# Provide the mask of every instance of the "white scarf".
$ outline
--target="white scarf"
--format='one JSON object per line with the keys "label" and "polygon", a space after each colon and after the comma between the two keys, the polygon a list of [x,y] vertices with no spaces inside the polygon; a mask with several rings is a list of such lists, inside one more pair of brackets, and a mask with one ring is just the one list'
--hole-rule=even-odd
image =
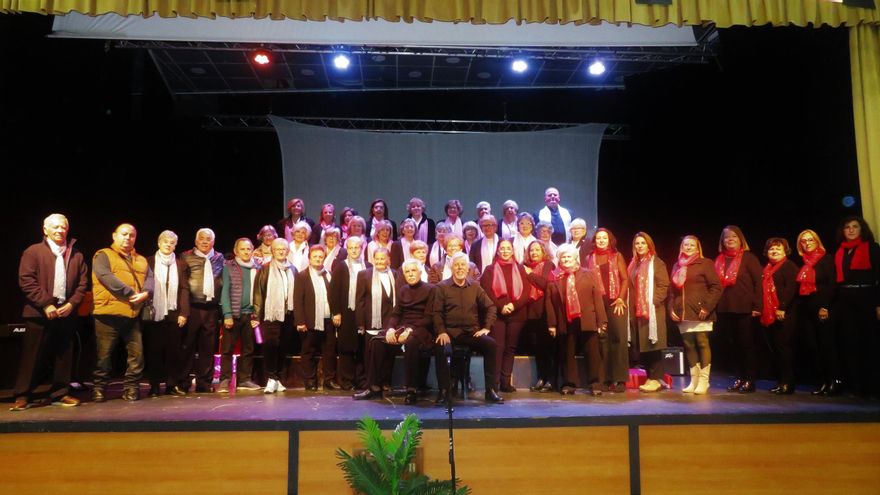
{"label": "white scarf", "polygon": [[509,223],[504,222],[502,218],[502,225],[501,234],[503,239],[513,239],[516,235],[518,231],[517,226],[517,221],[515,218],[513,222]]}
{"label": "white scarf", "polygon": [[441,246],[439,241],[436,241],[433,245],[431,249],[428,261],[430,266],[432,266],[441,261],[440,260],[446,256],[445,249]]}
{"label": "white scarf", "polygon": [[213,247],[208,254],[204,254],[196,248],[192,251],[199,257],[204,258],[203,289],[204,294],[208,303],[213,300],[215,296],[214,276],[211,261],[210,259],[216,255]]}
{"label": "white scarf", "polygon": [[331,251],[329,249],[324,261],[324,268],[327,272],[331,271],[333,263],[337,257],[340,250],[340,244],[337,244]]}
{"label": "white scarf", "polygon": [[412,258],[412,254],[410,252],[410,248],[411,242],[404,237],[402,237],[399,239],[403,254],[403,260],[404,262]]}
{"label": "white scarf", "polygon": [[237,264],[241,267],[250,269],[250,286],[248,306],[253,306],[253,293],[254,281],[256,276],[257,268],[253,257],[249,262],[245,262],[238,257],[236,257],[235,260]]}
{"label": "white scarf", "polygon": [[452,256],[447,256],[445,261],[443,264],[443,268],[441,276],[441,280],[449,279],[452,275],[451,269],[453,258]]}
{"label": "white scarf", "polygon": [[256,250],[254,255],[260,265],[267,264],[274,258],[272,253],[271,246],[266,246],[265,244],[261,244]]}
{"label": "white scarf", "polygon": [[451,222],[448,216],[444,221],[447,225],[451,227],[453,233],[455,233],[463,237],[463,226],[460,215],[455,221],[456,222]]}
{"label": "white scarf", "polygon": [[520,233],[517,233],[513,240],[514,256],[517,262],[521,264],[523,263],[526,256],[526,251],[530,243],[536,240],[536,239],[532,234],[527,237],[523,237]]}
{"label": "white scarf", "polygon": [[155,321],[162,321],[170,312],[177,309],[177,296],[179,283],[178,276],[178,272],[176,268],[176,256],[173,252],[166,256],[157,250],[155,257],[154,288],[153,306],[155,310]]}
{"label": "white scarf", "polygon": [[383,294],[390,294],[392,301],[392,307],[396,306],[396,293],[391,275],[391,271],[387,269],[383,272],[374,269],[372,273],[371,302],[371,329],[382,329],[382,311],[381,313]]}
{"label": "white scarf", "polygon": [[496,233],[491,239],[486,237],[485,236],[481,242],[481,251],[480,253],[483,270],[494,262],[494,258],[497,244],[499,241],[498,236]]}
{"label": "white scarf", "polygon": [[348,298],[348,309],[354,312],[356,304],[356,292],[357,274],[361,271],[365,269],[364,265],[361,259],[359,259],[353,262],[350,258],[346,258],[346,263],[348,267],[350,279],[349,281]]}
{"label": "white scarf", "polygon": [[[647,301],[649,309],[648,327],[649,329],[648,339],[651,344],[656,344],[658,340],[656,307],[653,302],[654,292],[654,256],[650,256],[648,260],[642,261],[648,263],[647,286]],[[630,314],[630,308],[635,306],[635,302],[630,298],[631,303],[627,305],[627,321],[631,321]],[[632,334],[631,325],[628,325],[627,334],[628,338],[628,342],[632,342]],[[630,297],[637,291],[636,287],[632,287],[628,293]]]}
{"label": "white scarf", "polygon": [[[570,212],[565,208],[558,206],[558,211],[562,219],[565,230],[566,240],[568,241],[571,239],[570,226],[572,220]],[[537,221],[541,222],[552,223],[552,213],[549,208],[546,206],[538,212],[538,217]]]}
{"label": "white scarf", "polygon": [[305,270],[309,265],[308,255],[309,251],[308,243],[304,241],[298,247],[293,240],[290,244],[290,251],[288,257],[288,261],[295,267],[298,272]]}
{"label": "white scarf", "polygon": [[419,266],[421,275],[420,277],[423,282],[428,282],[428,274],[424,264],[419,262]]}
{"label": "white scarf", "polygon": [[423,216],[417,220],[413,217],[417,224],[417,230],[414,238],[423,242],[428,243],[428,223],[426,217]]}
{"label": "white scarf", "polygon": [[53,290],[52,294],[59,304],[66,302],[66,269],[64,261],[64,254],[67,248],[66,244],[61,246],[48,239],[46,241],[52,252],[56,257],[55,262],[54,273]]}
{"label": "white scarf", "polygon": [[310,265],[309,270],[311,280],[315,294],[315,326],[314,330],[320,331],[324,331],[324,319],[330,317],[330,311],[325,282],[326,271],[319,271],[313,269]]}
{"label": "white scarf", "polygon": [[279,262],[273,259],[265,269],[270,269],[268,279],[265,300],[264,320],[283,322],[287,311],[293,310],[294,296],[294,278],[289,263]]}

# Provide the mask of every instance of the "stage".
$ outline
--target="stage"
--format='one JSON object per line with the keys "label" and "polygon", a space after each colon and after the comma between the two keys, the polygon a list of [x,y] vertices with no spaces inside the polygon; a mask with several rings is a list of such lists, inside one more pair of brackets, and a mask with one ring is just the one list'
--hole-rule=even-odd
{"label": "stage", "polygon": [[[457,474],[476,493],[779,493],[880,493],[880,401],[848,397],[818,398],[802,387],[793,397],[768,394],[771,382],[760,382],[758,393],[743,395],[726,393],[727,377],[717,375],[707,396],[681,394],[682,378],[675,378],[675,390],[647,395],[634,390],[594,398],[580,391],[576,395],[542,394],[523,389],[505,395],[505,405],[484,404],[481,389],[455,404]],[[3,493],[65,493],[57,484],[70,480],[70,493],[350,493],[336,464],[335,448],[357,449],[356,420],[369,414],[387,430],[409,413],[415,412],[424,423],[422,469],[433,478],[448,476],[448,421],[445,408],[433,407],[433,393],[414,406],[404,405],[402,394],[375,401],[353,401],[349,393],[294,390],[275,395],[249,392],[144,398],[135,404],[121,401],[119,389],[111,390],[106,404],[85,403],[75,408],[47,406],[0,414],[0,485],[7,485]],[[37,461],[42,468],[32,473],[25,468]]]}

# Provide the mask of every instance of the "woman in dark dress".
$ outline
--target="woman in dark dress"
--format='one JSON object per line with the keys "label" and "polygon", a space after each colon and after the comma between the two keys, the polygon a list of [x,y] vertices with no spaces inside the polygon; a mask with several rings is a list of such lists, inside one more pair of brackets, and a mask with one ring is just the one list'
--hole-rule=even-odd
{"label": "woman in dark dress", "polygon": [[516,348],[520,334],[527,320],[527,309],[532,287],[524,267],[513,258],[513,243],[507,239],[499,241],[494,263],[485,267],[479,283],[495,304],[497,312],[497,317],[492,327],[490,336],[497,342],[497,362],[494,388],[503,392],[516,392],[512,382],[512,373]]}
{"label": "woman in dark dress", "polygon": [[819,387],[811,393],[822,396],[839,394],[842,382],[834,329],[829,317],[831,304],[836,289],[834,260],[832,255],[827,255],[826,250],[818,234],[812,230],[808,229],[800,233],[797,239],[797,250],[803,261],[803,265],[797,275],[799,307],[798,321],[813,356]]}
{"label": "woman in dark dress", "polygon": [[724,348],[732,348],[737,371],[737,378],[728,388],[729,392],[750,393],[755,391],[755,381],[757,377],[757,366],[754,318],[761,315],[761,265],[757,257],[749,250],[749,246],[741,230],[736,225],[728,225],[723,229],[719,242],[719,254],[715,261],[715,270],[721,282],[723,291],[717,308],[718,316],[716,337],[725,342]]}
{"label": "woman in dark dress", "polygon": [[763,308],[760,319],[761,325],[765,327],[770,335],[778,363],[778,384],[770,392],[785,395],[794,393],[794,361],[793,338],[797,322],[797,295],[798,289],[796,280],[798,269],[794,262],[786,258],[790,253],[790,247],[785,239],[776,237],[768,239],[765,245],[765,255],[769,260],[763,270],[762,281],[762,294]]}
{"label": "woman in dark dress", "polygon": [[662,389],[663,370],[661,353],[667,342],[666,315],[666,302],[670,283],[666,265],[656,254],[655,246],[651,237],[643,232],[637,232],[633,239],[633,257],[628,267],[628,273],[631,286],[630,294],[629,313],[632,320],[631,327],[636,334],[632,340],[637,340],[642,362],[647,370],[648,380],[638,388],[644,392],[655,392]]}
{"label": "woman in dark dress", "polygon": [[596,274],[608,318],[608,330],[600,339],[600,347],[605,368],[605,385],[608,390],[620,393],[625,392],[628,378],[628,353],[626,303],[628,296],[629,284],[624,256],[616,249],[617,245],[616,238],[608,229],[599,228],[594,235],[592,253],[587,256],[583,266]]}
{"label": "woman in dark dress", "polygon": [[869,227],[861,217],[851,216],[844,219],[838,232],[839,247],[835,254],[836,281],[839,286],[831,314],[838,328],[846,377],[845,385],[855,394],[864,395],[877,391],[879,377],[874,355],[877,351],[880,313],[880,249]]}
{"label": "woman in dark dress", "polygon": [[700,241],[694,235],[687,235],[682,240],[679,257],[673,267],[671,277],[671,294],[668,305],[670,318],[677,323],[683,339],[687,359],[690,365],[691,383],[683,389],[684,393],[704,394],[708,392],[711,366],[711,350],[708,335],[712,330],[716,315],[715,310],[722,293],[720,281],[711,261],[703,257]]}
{"label": "woman in dark dress", "polygon": [[556,386],[558,373],[558,352],[557,339],[549,334],[547,324],[545,302],[547,287],[554,279],[554,272],[556,268],[543,242],[534,240],[528,247],[529,261],[524,265],[532,286],[527,307],[527,319],[525,330],[533,339],[538,381],[529,389],[540,392],[549,392],[554,390]]}

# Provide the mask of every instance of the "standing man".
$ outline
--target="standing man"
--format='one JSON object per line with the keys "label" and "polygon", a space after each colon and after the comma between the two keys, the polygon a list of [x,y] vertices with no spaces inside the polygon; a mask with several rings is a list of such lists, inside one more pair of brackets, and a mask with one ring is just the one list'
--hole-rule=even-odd
{"label": "standing man", "polygon": [[[197,231],[194,249],[184,252],[181,257],[185,265],[184,277],[188,286],[190,297],[190,315],[183,341],[183,371],[177,382],[185,392],[189,389],[189,373],[195,363],[196,385],[196,393],[212,393],[213,370],[215,343],[220,317],[220,303],[223,284],[222,279],[224,260],[223,254],[214,251],[215,235],[210,228],[202,228]],[[195,352],[198,352],[198,358],[195,362]]]}
{"label": "standing man", "polygon": [[435,291],[433,319],[436,335],[435,362],[439,392],[436,404],[443,405],[447,400],[450,377],[450,370],[445,357],[451,354],[453,344],[465,344],[482,354],[484,363],[485,401],[495,403],[503,403],[503,400],[492,387],[497,363],[497,343],[489,336],[490,330],[496,319],[496,306],[477,282],[469,279],[470,263],[467,256],[461,251],[452,256],[452,277],[439,283]]}
{"label": "standing man", "polygon": [[122,398],[127,401],[139,400],[139,381],[142,375],[144,364],[141,325],[141,312],[144,305],[152,296],[154,280],[146,258],[136,253],[134,248],[137,232],[133,225],[125,223],[118,226],[112,235],[113,243],[110,248],[101,249],[94,256],[92,277],[94,304],[93,310],[97,349],[97,363],[93,379],[94,385],[92,397],[95,402],[105,402],[104,394],[111,369],[111,362],[113,350],[120,339],[125,343],[127,352],[127,367],[123,382],[124,389]]}
{"label": "standing man", "polygon": [[336,325],[342,321],[333,321],[330,308],[330,274],[325,271],[323,264],[327,249],[321,244],[310,247],[308,258],[310,266],[296,275],[294,287],[294,316],[297,330],[301,338],[301,364],[306,391],[317,391],[317,371],[314,360],[315,351],[320,347],[322,356],[323,386],[325,390],[338,390],[342,388],[335,382],[336,366]]}
{"label": "standing man", "polygon": [[572,215],[568,209],[560,206],[561,197],[557,188],[553,187],[549,187],[545,191],[544,201],[546,206],[537,212],[536,211],[535,217],[538,221],[550,223],[553,227],[553,233],[551,238],[554,244],[560,245],[568,241],[570,235],[569,230],[572,219]]}
{"label": "standing man", "polygon": [[19,285],[26,300],[22,315],[25,319],[27,330],[23,338],[21,360],[14,391],[15,402],[10,411],[21,411],[28,408],[35,388],[41,383],[48,363],[53,362],[53,379],[49,397],[54,404],[70,407],[79,405],[80,401],[69,395],[73,350],[72,344],[76,326],[76,310],[85,295],[87,282],[87,270],[82,253],[74,248],[75,240],[67,241],[69,223],[64,215],[55,213],[45,218],[43,222],[43,241],[27,248],[22,255],[19,268]]}
{"label": "standing man", "polygon": [[253,258],[254,246],[248,238],[240,238],[235,241],[234,250],[235,258],[226,262],[222,274],[223,291],[221,297],[221,306],[223,314],[223,325],[221,343],[221,372],[218,392],[228,394],[232,369],[232,358],[236,341],[241,340],[240,357],[237,363],[236,376],[236,389],[259,390],[261,387],[252,381],[255,338],[252,323],[258,320],[254,311],[254,282],[258,269]]}

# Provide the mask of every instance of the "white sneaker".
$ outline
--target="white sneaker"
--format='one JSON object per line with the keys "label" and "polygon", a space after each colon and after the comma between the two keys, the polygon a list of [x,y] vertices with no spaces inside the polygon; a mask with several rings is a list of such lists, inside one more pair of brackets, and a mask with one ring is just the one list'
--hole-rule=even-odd
{"label": "white sneaker", "polygon": [[281,380],[277,380],[275,381],[276,385],[275,391],[278,392],[284,392],[287,390],[286,387],[284,387],[280,381]]}
{"label": "white sneaker", "polygon": [[269,378],[271,379],[268,379],[267,383],[264,389],[264,394],[270,394],[275,393],[277,389],[278,383],[276,380]]}

